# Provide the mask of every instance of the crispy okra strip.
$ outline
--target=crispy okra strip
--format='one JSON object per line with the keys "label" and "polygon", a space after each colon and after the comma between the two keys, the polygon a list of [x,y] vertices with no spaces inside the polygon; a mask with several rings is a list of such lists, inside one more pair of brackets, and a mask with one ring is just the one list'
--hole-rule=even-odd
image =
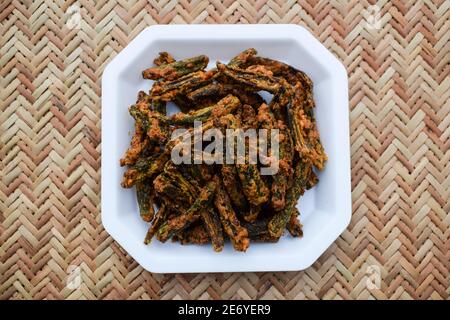
{"label": "crispy okra strip", "polygon": [[156,66],[161,66],[167,64],[169,64],[175,62],[175,60],[172,55],[167,52],[160,52],[158,56],[153,61]]}
{"label": "crispy okra strip", "polygon": [[147,135],[151,141],[159,143],[164,143],[168,140],[169,136],[168,119],[163,114],[147,109],[140,104],[135,104],[130,107],[129,110],[130,113],[137,123],[139,123],[143,131],[147,133]]}
{"label": "crispy okra strip", "polygon": [[[246,151],[245,159],[245,164],[236,164],[237,173],[239,178],[241,182],[243,192],[250,205],[257,207],[264,203],[268,200],[270,191],[261,177],[257,164],[249,164],[249,155]],[[236,129],[240,127],[240,121],[234,115],[230,114],[221,118],[221,125],[231,129]],[[252,219],[257,217],[243,215],[245,219]]]}
{"label": "crispy okra strip", "polygon": [[120,160],[120,166],[127,166],[135,164],[138,159],[143,151],[147,148],[149,144],[149,140],[145,138],[146,134],[142,127],[139,123],[135,123],[135,132],[131,140],[130,145],[124,155]]}
{"label": "crispy okra strip", "polygon": [[213,198],[216,187],[216,182],[210,181],[201,191],[198,197],[189,209],[185,213],[163,223],[158,230],[157,235],[158,240],[164,242],[175,234],[176,234],[188,226],[195,221],[200,217],[200,212],[210,203]]}
{"label": "crispy okra strip", "polygon": [[137,200],[141,217],[144,221],[149,222],[153,219],[154,215],[154,206],[153,208],[155,193],[153,188],[153,184],[149,181],[145,180],[136,184],[136,190]]}
{"label": "crispy okra strip", "polygon": [[164,221],[168,215],[169,211],[165,205],[166,204],[162,204],[159,209],[156,213],[153,221],[147,232],[144,242],[145,244],[149,244],[156,233],[160,226]]}
{"label": "crispy okra strip", "polygon": [[233,67],[237,67],[239,68],[247,63],[247,62],[251,57],[256,55],[257,53],[256,49],[252,48],[248,48],[232,58],[228,64],[228,66]]}
{"label": "crispy okra strip", "polygon": [[169,101],[173,100],[176,96],[181,94],[185,94],[199,87],[207,84],[211,82],[215,72],[209,71],[198,71],[185,75],[176,80],[156,82],[153,86],[150,92],[150,98],[165,101]]}
{"label": "crispy okra strip", "polygon": [[199,192],[193,184],[187,180],[179,170],[179,167],[175,166],[171,161],[168,161],[164,169],[164,173],[169,177],[173,184],[180,188],[185,195],[190,199],[190,203],[193,203]]}
{"label": "crispy okra strip", "polygon": [[312,86],[312,82],[310,78],[303,72],[293,67],[282,62],[267,58],[256,56],[250,56],[247,60],[246,66],[253,65],[260,65],[264,66],[272,72],[274,76],[284,77],[289,83],[294,84],[299,81],[303,83],[306,87],[311,88]]}
{"label": "crispy okra strip", "polygon": [[223,250],[224,244],[224,239],[222,229],[222,227],[219,216],[216,211],[212,208],[208,208],[200,211],[200,215],[204,225],[205,229],[209,235],[214,251],[219,252]]}
{"label": "crispy okra strip", "polygon": [[197,71],[205,69],[209,61],[208,57],[204,55],[200,55],[194,57],[172,62],[173,63],[164,64],[159,66],[153,67],[147,69],[142,72],[143,78],[147,79],[156,80],[164,80],[169,81],[177,79],[187,74]]}
{"label": "crispy okra strip", "polygon": [[295,212],[295,207],[298,201],[298,197],[304,193],[307,183],[308,178],[310,174],[311,166],[303,161],[299,161],[295,169],[294,176],[294,181],[292,187],[288,190],[286,198],[286,204],[283,210],[276,213],[275,214],[270,221],[268,228],[271,235],[275,237],[280,237],[283,233],[290,218]]}
{"label": "crispy okra strip", "polygon": [[201,87],[187,94],[187,98],[195,104],[195,105],[199,104],[204,105],[206,100],[214,97],[218,97],[220,98],[226,96],[227,94],[231,94],[239,98],[242,103],[254,106],[259,106],[264,101],[260,95],[256,93],[254,88],[243,87],[242,85],[238,84],[231,84],[218,82],[214,82],[207,85]]}
{"label": "crispy okra strip", "polygon": [[130,188],[135,184],[149,177],[154,176],[162,171],[166,162],[168,161],[170,156],[170,152],[162,152],[161,154],[157,154],[146,158],[142,158],[138,160],[135,164],[128,168],[123,177],[121,185],[125,188]]}
{"label": "crispy okra strip", "polygon": [[278,92],[281,86],[279,80],[272,76],[267,75],[259,73],[259,72],[243,70],[227,66],[217,61],[217,67],[220,72],[230,78],[237,82],[260,90],[264,90],[269,92],[274,93]]}
{"label": "crispy okra strip", "polygon": [[184,113],[175,113],[170,119],[170,123],[178,125],[185,125],[192,124],[196,121],[201,121],[203,122],[209,119],[210,117],[217,118],[232,112],[237,109],[240,105],[240,100],[236,97],[231,95],[227,95],[215,104],[202,109],[192,111],[186,114]]}
{"label": "crispy okra strip", "polygon": [[[137,160],[140,156],[143,151],[149,146],[149,141],[146,137],[146,130],[142,127],[142,123],[139,121],[135,121],[135,131],[131,140],[130,145],[125,154],[120,160],[120,165],[122,166],[135,164]],[[143,91],[139,91],[136,103],[141,105],[141,108],[149,108],[148,95]]]}
{"label": "crispy okra strip", "polygon": [[242,185],[243,191],[249,203],[254,206],[258,206],[268,201],[270,192],[264,181],[262,179],[257,165],[245,163],[245,164],[236,164],[238,175]]}
{"label": "crispy okra strip", "polygon": [[167,207],[173,209],[172,211],[180,212],[180,210],[187,210],[192,204],[193,198],[186,190],[182,189],[177,185],[163,172],[155,178],[153,182],[154,188],[159,198],[163,200],[164,203],[166,203]]}
{"label": "crispy okra strip", "polygon": [[264,104],[259,108],[258,116],[258,120],[262,128],[271,129],[276,128],[280,131],[278,136],[279,144],[279,162],[278,160],[279,170],[273,177],[273,181],[271,187],[271,206],[275,211],[279,211],[283,209],[285,205],[285,195],[289,178],[292,173],[293,148],[292,141],[289,131],[286,126],[281,120],[277,121],[268,106]]}
{"label": "crispy okra strip", "polygon": [[[309,106],[312,102],[307,102],[312,100],[312,93],[306,93],[306,100],[295,93],[292,100],[291,108],[289,108],[288,113],[289,118],[293,130],[296,143],[296,149],[299,153],[300,157],[308,159],[314,166],[320,170],[322,170],[325,162],[327,158],[320,140],[312,110]],[[303,89],[299,81],[294,88],[294,93],[305,89]]]}
{"label": "crispy okra strip", "polygon": [[240,211],[245,211],[248,205],[244,195],[242,192],[242,188],[241,183],[238,176],[236,168],[234,165],[223,164],[221,167],[221,171],[222,181],[225,188],[233,204]]}
{"label": "crispy okra strip", "polygon": [[280,136],[280,152],[279,171],[273,176],[273,180],[271,188],[271,204],[272,208],[276,211],[282,210],[285,206],[285,197],[289,179],[292,174],[292,143],[289,132],[287,131],[281,131]]}
{"label": "crispy okra strip", "polygon": [[249,245],[249,241],[248,234],[247,230],[241,226],[232,207],[231,208],[231,203],[229,198],[223,187],[219,184],[214,200],[214,204],[219,213],[221,222],[224,229],[226,233],[229,237],[235,250],[240,251],[246,251]]}

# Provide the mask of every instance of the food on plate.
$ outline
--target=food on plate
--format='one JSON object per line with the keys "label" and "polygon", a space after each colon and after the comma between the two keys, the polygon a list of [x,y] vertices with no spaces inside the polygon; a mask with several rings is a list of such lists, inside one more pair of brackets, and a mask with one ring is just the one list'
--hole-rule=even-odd
{"label": "food on plate", "polygon": [[[150,224],[144,241],[147,245],[154,238],[162,242],[170,240],[184,244],[211,244],[214,251],[220,252],[228,239],[236,251],[246,251],[251,242],[277,242],[286,231],[293,237],[301,237],[303,233],[297,203],[304,192],[318,183],[317,171],[324,168],[327,157],[321,142],[314,115],[313,83],[305,73],[280,61],[258,56],[256,49],[250,48],[238,54],[227,63],[216,62],[216,68],[206,70],[210,58],[203,55],[176,61],[169,52],[161,52],[154,60],[154,65],[141,72],[144,78],[155,81],[147,93],[140,90],[135,104],[129,107],[129,112],[135,122],[133,135],[129,146],[119,164],[126,167],[121,184],[125,189],[135,187],[140,217]],[[206,134],[214,131],[214,139],[200,142],[200,151],[205,151],[221,138],[228,137],[230,131],[236,135],[231,138],[242,142],[246,150],[231,162],[204,157],[202,162],[197,161],[195,133]],[[247,136],[239,136],[243,132],[274,132],[278,135],[262,136],[257,144],[250,143]],[[215,156],[226,155],[230,152],[239,154],[236,145],[220,149],[215,143]],[[172,115],[166,113],[167,102],[175,103],[181,111]],[[189,163],[173,160],[174,152],[193,161]],[[271,174],[263,174],[263,169],[276,163],[277,170]],[[261,91],[270,93],[271,101],[264,100]],[[258,155],[257,160],[252,162],[254,154]],[[181,129],[181,134],[174,135]],[[193,136],[193,140],[186,139]]]}

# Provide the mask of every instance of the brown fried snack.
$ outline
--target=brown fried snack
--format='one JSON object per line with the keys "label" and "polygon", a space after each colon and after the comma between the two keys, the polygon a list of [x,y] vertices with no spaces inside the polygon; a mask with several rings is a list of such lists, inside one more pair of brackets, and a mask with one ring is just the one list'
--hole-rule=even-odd
{"label": "brown fried snack", "polygon": [[144,70],[142,74],[144,79],[159,80],[174,80],[179,78],[187,74],[200,70],[204,69],[207,65],[209,61],[208,57],[203,55],[198,56],[182,60],[171,62],[173,63],[164,64]]}
{"label": "brown fried snack", "polygon": [[[205,70],[210,59],[203,55],[176,61],[168,52],[161,52],[154,60],[154,66],[143,71],[143,78],[155,80],[148,94],[142,91],[138,93],[137,101],[128,109],[135,122],[135,130],[129,147],[119,164],[127,167],[121,183],[124,188],[135,186],[140,217],[151,224],[144,241],[147,245],[155,235],[161,243],[171,239],[182,244],[211,244],[214,251],[222,251],[228,238],[236,251],[246,251],[251,242],[277,242],[286,230],[294,237],[302,237],[303,233],[296,205],[300,196],[318,182],[317,170],[322,170],[327,158],[321,143],[314,114],[313,84],[310,78],[303,72],[282,62],[258,56],[255,49],[249,48],[236,55],[226,64],[217,61],[217,68]],[[247,130],[278,130],[278,137],[259,137],[258,145],[249,142],[247,137],[235,132],[233,138],[245,144],[244,162],[222,163],[186,163],[176,164],[171,152],[179,152],[179,143],[194,135],[194,121],[202,122],[201,134],[216,127],[224,138],[229,129],[240,130],[240,134]],[[260,170],[267,165],[267,161],[277,161],[279,171],[269,176],[261,174]],[[183,111],[170,116],[166,116],[166,105],[169,101],[174,103]],[[183,136],[171,137],[175,130],[181,128],[186,130]],[[271,101],[265,101],[260,91],[269,92],[272,96]],[[250,163],[250,156],[257,151],[258,155],[257,163]],[[186,140],[193,156],[194,139]],[[261,153],[263,141],[267,143],[267,154]],[[219,150],[219,154],[228,154],[229,150]],[[279,145],[278,152],[271,147]],[[201,148],[206,149],[209,144],[203,144]]]}

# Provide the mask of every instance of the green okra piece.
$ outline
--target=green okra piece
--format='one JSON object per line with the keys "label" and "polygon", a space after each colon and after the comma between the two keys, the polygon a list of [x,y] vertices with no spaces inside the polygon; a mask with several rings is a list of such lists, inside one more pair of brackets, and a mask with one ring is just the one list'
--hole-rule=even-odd
{"label": "green okra piece", "polygon": [[153,219],[154,215],[154,206],[153,208],[155,193],[153,188],[153,184],[149,181],[145,180],[136,184],[136,190],[137,200],[141,218],[145,221],[149,222]]}
{"label": "green okra piece", "polygon": [[208,84],[197,89],[187,94],[187,97],[192,101],[197,101],[206,97],[217,96],[221,96],[225,94],[234,86],[232,85],[224,84],[216,82],[215,82]]}
{"label": "green okra piece", "polygon": [[179,78],[190,73],[205,69],[209,61],[208,57],[204,55],[200,55],[195,57],[189,58],[158,66],[149,68],[143,71],[142,74],[145,79],[158,80],[167,80],[171,81]]}
{"label": "green okra piece", "polygon": [[200,103],[204,100],[211,97],[222,97],[231,94],[235,96],[240,100],[242,104],[247,104],[253,106],[258,106],[264,102],[263,98],[255,92],[255,89],[244,87],[239,84],[230,84],[217,82],[213,82],[197,89],[187,94],[187,98],[195,104]]}
{"label": "green okra piece", "polygon": [[244,66],[251,57],[256,55],[257,53],[256,49],[252,48],[248,48],[232,58],[228,64],[229,67],[235,67],[239,68]]}
{"label": "green okra piece", "polygon": [[223,250],[224,244],[224,239],[222,229],[222,227],[219,216],[216,211],[212,208],[208,208],[200,211],[200,215],[203,222],[206,230],[209,235],[214,251],[219,252]]}
{"label": "green okra piece", "polygon": [[[266,184],[261,177],[257,164],[249,164],[237,164],[236,166],[237,170],[242,186],[243,191],[249,203],[254,206],[258,206],[268,201],[270,192]],[[249,215],[247,218],[244,214],[244,220],[251,221],[246,219],[252,219]]]}
{"label": "green okra piece", "polygon": [[[256,164],[249,164],[248,152],[247,151],[245,162],[244,164],[236,164],[236,168],[239,178],[241,182],[243,192],[250,205],[257,207],[268,201],[270,191],[261,177],[260,173]],[[222,118],[226,121],[225,126],[231,129],[236,129],[239,127],[237,119],[232,115],[228,115]],[[254,216],[245,216],[244,214],[244,219],[252,219]]]}
{"label": "green okra piece", "polygon": [[227,96],[218,101],[216,104],[197,110],[192,111],[188,113],[178,113],[173,115],[170,119],[170,124],[181,125],[193,125],[194,121],[198,121],[205,122],[211,117],[217,118],[225,115],[232,112],[237,109],[240,105],[240,100],[236,97],[231,95],[227,95]]}
{"label": "green okra piece", "polygon": [[150,92],[150,96],[152,99],[156,99],[164,101],[172,101],[176,96],[181,94],[185,94],[201,86],[203,86],[211,82],[213,77],[215,73],[211,71],[198,71],[185,75],[175,80],[170,81],[166,81],[156,82],[152,88]]}
{"label": "green okra piece", "polygon": [[176,166],[170,161],[168,161],[164,169],[164,172],[167,176],[172,182],[175,185],[181,189],[184,194],[189,195],[189,198],[193,200],[191,202],[195,201],[194,200],[197,196],[198,192],[192,183],[187,180],[179,170],[180,169]]}
{"label": "green okra piece", "polygon": [[143,131],[147,133],[148,137],[153,141],[163,142],[167,141],[169,134],[168,121],[167,117],[161,113],[149,110],[144,109],[143,110],[139,104],[135,104],[130,107],[129,110],[130,113],[137,123],[141,126]]}
{"label": "green okra piece", "polygon": [[147,232],[144,242],[145,244],[149,244],[156,233],[160,226],[165,220],[169,213],[169,211],[165,205],[164,202],[160,207],[158,211],[156,213],[153,221]]}
{"label": "green okra piece", "polygon": [[216,184],[214,181],[210,181],[201,191],[198,197],[189,209],[185,213],[175,217],[163,223],[157,232],[157,237],[161,242],[165,242],[165,241],[185,228],[195,221],[200,217],[200,213],[211,201],[213,197],[216,188]]}
{"label": "green okra piece", "polygon": [[304,87],[308,89],[312,88],[312,82],[310,78],[303,72],[291,66],[279,61],[274,60],[269,58],[254,56],[250,56],[247,61],[247,65],[261,65],[265,67],[272,72],[274,76],[281,77],[285,78],[290,84],[294,84],[300,81]]}
{"label": "green okra piece", "polygon": [[192,125],[195,121],[199,121],[203,122],[207,120],[211,115],[214,106],[209,106],[204,108],[196,110],[191,111],[187,113],[184,113],[180,112],[173,115],[170,120],[172,124],[177,125]]}
{"label": "green okra piece", "polygon": [[174,181],[163,172],[155,178],[153,184],[159,198],[163,199],[167,206],[174,210],[178,212],[181,210],[188,208],[193,204],[194,198],[189,192],[184,189],[180,188]]}
{"label": "green okra piece", "polygon": [[279,136],[280,140],[279,145],[279,169],[277,173],[273,176],[273,180],[271,188],[271,204],[272,208],[276,211],[282,210],[285,206],[285,198],[289,180],[292,175],[293,150],[292,139],[289,131],[284,124],[279,124],[279,128],[280,132]]}
{"label": "green okra piece", "polygon": [[247,230],[243,227],[241,225],[231,205],[230,200],[227,194],[221,185],[219,184],[214,200],[214,204],[219,214],[222,225],[226,233],[230,239],[235,250],[240,251],[246,251],[249,245],[249,241],[248,234]]}
{"label": "green okra piece", "polygon": [[236,68],[227,66],[217,61],[217,67],[220,73],[221,73],[232,79],[236,82],[255,88],[273,93],[277,93],[280,89],[281,85],[279,79],[271,76],[261,74],[253,71],[243,70]]}
{"label": "green okra piece", "polygon": [[128,168],[124,175],[122,182],[122,186],[125,188],[130,188],[135,184],[147,178],[154,176],[162,171],[166,162],[170,159],[170,152],[163,152],[163,153],[150,156],[151,157],[143,158],[139,159],[136,163]]}
{"label": "green okra piece", "polygon": [[234,165],[223,164],[221,167],[221,171],[222,181],[225,188],[233,204],[241,212],[245,211],[248,205],[245,197],[242,191],[242,187],[238,175],[236,168]]}
{"label": "green okra piece", "polygon": [[288,191],[286,197],[286,204],[283,210],[276,212],[270,221],[268,227],[271,236],[276,237],[281,237],[286,226],[290,218],[295,211],[295,207],[297,203],[299,196],[303,194],[305,190],[308,180],[310,174],[311,166],[303,161],[299,161],[295,168],[294,177],[294,182],[292,186]]}

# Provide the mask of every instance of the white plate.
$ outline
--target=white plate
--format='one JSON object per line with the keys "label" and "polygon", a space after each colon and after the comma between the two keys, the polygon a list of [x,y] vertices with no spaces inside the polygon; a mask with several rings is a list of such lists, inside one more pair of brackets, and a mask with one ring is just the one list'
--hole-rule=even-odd
{"label": "white plate", "polygon": [[[349,140],[348,80],[345,68],[335,57],[304,28],[293,25],[168,25],[147,27],[110,62],[102,75],[102,222],[109,234],[139,263],[147,270],[159,273],[192,272],[283,271],[306,269],[319,257],[345,229],[349,223],[351,215],[350,155]],[[246,253],[235,252],[229,243],[221,253],[215,253],[210,246],[185,246],[169,242],[162,244],[155,240],[147,247],[143,242],[148,226],[139,216],[134,189],[122,189],[120,183],[124,169],[119,166],[119,159],[128,147],[134,123],[128,112],[128,106],[134,103],[139,89],[148,91],[152,82],[142,78],[141,71],[152,65],[153,58],[161,51],[168,51],[177,59],[203,54],[210,56],[210,66],[214,65],[216,60],[227,61],[241,51],[250,47],[256,48],[259,55],[283,61],[305,72],[312,78],[314,85],[314,96],[317,106],[315,113],[322,141],[329,158],[324,171],[319,173],[319,184],[302,196],[299,203],[304,234],[304,238],[293,238],[286,234],[278,243],[252,243]]]}

